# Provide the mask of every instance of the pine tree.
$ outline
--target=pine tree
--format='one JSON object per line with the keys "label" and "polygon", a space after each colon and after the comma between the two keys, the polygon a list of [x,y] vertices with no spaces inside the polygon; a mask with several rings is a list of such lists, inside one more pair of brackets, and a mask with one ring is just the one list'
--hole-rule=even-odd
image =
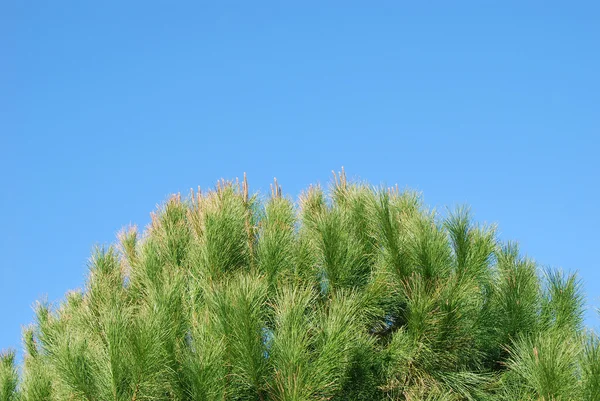
{"label": "pine tree", "polygon": [[541,271],[533,260],[521,256],[516,244],[499,242],[494,226],[474,224],[467,208],[460,208],[443,216],[425,207],[417,193],[347,181],[343,172],[336,177],[328,192],[315,185],[303,193],[297,204],[286,198],[275,180],[270,197],[250,196],[247,182],[222,182],[206,194],[192,192],[187,200],[174,195],[153,215],[151,224],[140,234],[134,226],[121,232],[116,245],[95,249],[89,263],[89,275],[83,290],[68,293],[60,304],[38,303],[35,322],[23,331],[24,361],[18,369],[13,351],[0,355],[0,401],[84,400],[91,401],[191,400],[255,400],[259,401],[344,400],[546,400],[600,400],[600,339],[582,326],[584,305],[579,278],[556,271]]}

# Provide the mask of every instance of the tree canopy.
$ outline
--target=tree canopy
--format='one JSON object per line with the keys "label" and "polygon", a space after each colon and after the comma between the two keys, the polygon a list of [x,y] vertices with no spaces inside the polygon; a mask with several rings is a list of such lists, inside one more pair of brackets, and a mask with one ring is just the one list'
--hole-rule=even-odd
{"label": "tree canopy", "polygon": [[222,182],[206,193],[192,191],[187,199],[174,195],[152,214],[152,221],[142,233],[133,226],[122,231],[115,245],[95,249],[89,262],[89,274],[83,290],[69,292],[59,304],[37,303],[35,323],[23,330],[24,355],[21,367],[16,365],[14,351],[3,352],[0,361],[0,401],[79,400],[95,401],[114,400],[255,400],[259,401],[344,400],[546,400],[600,400],[600,340],[583,325],[584,300],[577,276],[538,267],[534,261],[521,255],[515,243],[501,243],[493,226],[476,224],[465,207],[441,214],[426,207],[418,193],[348,181],[343,173],[336,176],[327,191],[316,185],[306,190],[296,203],[284,195],[275,180],[270,196],[249,195],[247,182]]}

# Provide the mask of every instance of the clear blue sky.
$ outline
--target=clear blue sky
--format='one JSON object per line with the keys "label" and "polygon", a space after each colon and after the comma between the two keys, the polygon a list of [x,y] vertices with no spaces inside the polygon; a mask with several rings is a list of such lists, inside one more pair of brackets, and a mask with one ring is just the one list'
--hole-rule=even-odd
{"label": "clear blue sky", "polygon": [[[194,2],[51,2],[5,1],[0,5],[0,222],[0,348],[19,347],[21,326],[32,321],[32,303],[46,294],[50,300],[59,300],[65,291],[83,286],[87,261],[92,245],[112,242],[118,229],[130,223],[147,224],[150,213],[169,193],[213,185],[220,177],[233,178],[247,172],[254,190],[265,190],[275,175],[287,193],[295,195],[310,183],[327,183],[332,170],[345,166],[350,176],[422,190],[426,203],[433,206],[470,204],[477,220],[498,223],[502,238],[519,240],[523,251],[543,265],[580,271],[590,305],[600,305],[599,226],[600,138],[600,7],[598,2],[477,1],[469,2]],[[597,327],[599,318],[588,312],[587,324]]]}

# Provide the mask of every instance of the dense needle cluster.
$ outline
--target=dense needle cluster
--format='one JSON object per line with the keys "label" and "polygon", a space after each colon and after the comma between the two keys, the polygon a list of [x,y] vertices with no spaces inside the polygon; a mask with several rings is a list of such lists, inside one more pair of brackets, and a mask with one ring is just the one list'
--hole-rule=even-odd
{"label": "dense needle cluster", "polygon": [[174,195],[152,217],[152,222],[142,234],[133,228],[123,231],[116,246],[97,249],[92,255],[85,289],[68,293],[60,305],[38,304],[36,323],[24,330],[24,362],[18,369],[13,352],[3,352],[0,362],[0,401],[78,400],[251,400],[266,401],[335,400],[571,400],[600,401],[600,342],[596,334],[585,330],[582,322],[583,298],[577,277],[554,271],[540,271],[532,260],[521,256],[516,245],[499,243],[493,227],[473,224],[466,209],[459,208],[445,217],[425,208],[417,194],[346,181],[344,173],[337,175],[328,192],[314,186],[305,191],[297,204],[283,196],[276,182],[268,199],[249,195],[247,183],[220,182],[214,191],[192,193],[188,200]]}

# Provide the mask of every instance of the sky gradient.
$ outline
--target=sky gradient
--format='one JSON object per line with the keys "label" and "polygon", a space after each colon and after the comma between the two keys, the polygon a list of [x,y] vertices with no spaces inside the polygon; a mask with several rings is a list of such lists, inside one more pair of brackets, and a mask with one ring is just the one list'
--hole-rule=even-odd
{"label": "sky gradient", "polygon": [[[52,2],[4,1],[0,6],[0,176],[0,348],[20,348],[21,326],[32,322],[35,299],[60,300],[67,290],[82,287],[92,246],[114,242],[117,231],[131,223],[144,227],[149,221],[149,213],[171,193],[213,186],[220,177],[232,179],[247,172],[251,189],[266,193],[273,176],[294,197],[311,183],[329,183],[332,171],[344,166],[349,176],[422,191],[425,203],[440,210],[468,203],[477,221],[497,223],[502,239],[519,241],[522,252],[545,266],[580,272],[589,306],[600,306],[599,226],[600,166],[600,6],[598,2],[426,2],[317,2],[133,2]],[[589,309],[585,323],[598,328],[600,319]]]}

